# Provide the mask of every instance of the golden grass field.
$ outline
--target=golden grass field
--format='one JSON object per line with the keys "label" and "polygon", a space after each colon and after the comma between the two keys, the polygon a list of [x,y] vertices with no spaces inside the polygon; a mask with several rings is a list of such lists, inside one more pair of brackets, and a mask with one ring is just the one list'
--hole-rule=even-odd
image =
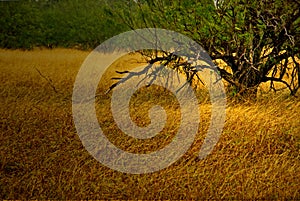
{"label": "golden grass field", "polygon": [[[196,158],[210,121],[210,105],[206,102],[200,104],[201,118],[200,128],[194,143],[185,155],[169,167],[157,172],[138,175],[122,173],[109,169],[94,159],[84,148],[76,132],[72,116],[72,90],[76,75],[82,63],[89,53],[83,51],[64,49],[45,50],[44,48],[31,51],[9,50],[0,50],[1,92],[0,172],[0,194],[2,199],[296,199],[300,200],[300,99],[282,94],[262,93],[257,101],[238,104],[228,101],[226,121],[222,135],[213,152],[203,160]],[[96,108],[98,113],[99,122],[108,138],[118,146],[126,151],[143,153],[162,148],[171,141],[178,127],[178,105],[172,95],[162,90],[150,88],[139,90],[132,99],[132,117],[140,127],[149,124],[149,119],[145,117],[150,106],[157,102],[165,107],[168,115],[167,124],[163,133],[151,140],[136,140],[126,137],[116,126],[109,111],[110,95],[104,95],[98,99]],[[132,65],[133,56],[127,56],[115,63],[110,69],[122,68]],[[36,69],[42,73],[43,78]]]}

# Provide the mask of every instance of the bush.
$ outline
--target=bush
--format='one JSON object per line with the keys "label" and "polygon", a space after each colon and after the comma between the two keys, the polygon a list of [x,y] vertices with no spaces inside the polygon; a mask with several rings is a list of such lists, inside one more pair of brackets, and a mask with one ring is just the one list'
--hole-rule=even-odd
{"label": "bush", "polygon": [[52,47],[75,47],[83,49],[89,49],[95,47],[105,40],[121,32],[126,31],[127,27],[115,18],[107,13],[106,5],[104,1],[87,0],[83,1],[73,1],[69,0],[61,1],[45,1],[1,2],[0,6],[1,22],[2,26],[0,34],[0,48],[14,48],[30,49],[37,46]]}

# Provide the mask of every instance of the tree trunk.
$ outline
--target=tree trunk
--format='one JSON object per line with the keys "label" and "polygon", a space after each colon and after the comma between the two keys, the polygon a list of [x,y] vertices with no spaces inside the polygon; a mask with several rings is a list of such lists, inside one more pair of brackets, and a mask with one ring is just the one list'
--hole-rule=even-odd
{"label": "tree trunk", "polygon": [[245,70],[236,74],[235,79],[238,84],[239,85],[234,86],[235,90],[235,96],[240,100],[255,100],[257,96],[258,87],[261,82],[261,79],[260,72],[253,68],[247,67],[249,68],[244,68]]}

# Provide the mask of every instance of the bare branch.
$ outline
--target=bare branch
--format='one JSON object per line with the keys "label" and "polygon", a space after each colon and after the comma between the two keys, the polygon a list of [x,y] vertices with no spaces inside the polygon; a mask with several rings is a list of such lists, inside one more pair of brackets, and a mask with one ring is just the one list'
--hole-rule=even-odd
{"label": "bare branch", "polygon": [[55,86],[54,85],[51,79],[42,74],[40,70],[35,67],[34,66],[35,69],[41,77],[45,80],[46,80],[47,84],[48,83],[55,93],[59,93]]}

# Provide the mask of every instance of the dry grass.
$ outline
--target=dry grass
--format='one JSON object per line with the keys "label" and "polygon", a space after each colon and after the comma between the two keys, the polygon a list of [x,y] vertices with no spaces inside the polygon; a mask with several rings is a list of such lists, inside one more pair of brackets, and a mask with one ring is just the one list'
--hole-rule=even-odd
{"label": "dry grass", "polygon": [[[289,98],[284,95],[263,94],[256,103],[250,103],[239,105],[228,103],[225,127],[222,136],[212,154],[203,160],[198,160],[197,155],[205,132],[209,124],[210,110],[209,104],[202,104],[200,108],[202,120],[197,138],[189,151],[178,161],[166,169],[150,174],[136,175],[126,174],[111,170],[97,162],[83,147],[77,135],[72,118],[71,107],[72,88],[78,69],[89,52],[71,50],[57,49],[55,50],[37,50],[28,52],[0,50],[1,87],[0,96],[1,100],[0,165],[0,194],[2,199],[150,199],[249,199],[253,198],[260,199],[300,199],[300,120],[300,105],[299,98]],[[116,128],[108,110],[102,109],[110,103],[108,95],[99,100],[98,112],[107,112],[108,115],[98,117],[105,131],[109,133],[108,137],[122,148],[132,152],[146,152],[162,148],[174,135],[178,126],[175,120],[178,116],[178,106],[172,94],[163,94],[161,90],[155,90],[154,94],[150,95],[151,88],[138,91],[132,100],[132,104],[136,106],[133,117],[139,126],[149,124],[149,119],[144,118],[146,111],[156,100],[167,108],[167,114],[173,116],[168,121],[167,130],[172,131],[168,135],[163,133],[154,139],[143,142],[129,139]],[[46,77],[51,78],[53,84],[59,93],[55,93],[47,81],[39,75],[35,68],[39,69]],[[124,66],[132,58],[128,56],[114,66]]]}

